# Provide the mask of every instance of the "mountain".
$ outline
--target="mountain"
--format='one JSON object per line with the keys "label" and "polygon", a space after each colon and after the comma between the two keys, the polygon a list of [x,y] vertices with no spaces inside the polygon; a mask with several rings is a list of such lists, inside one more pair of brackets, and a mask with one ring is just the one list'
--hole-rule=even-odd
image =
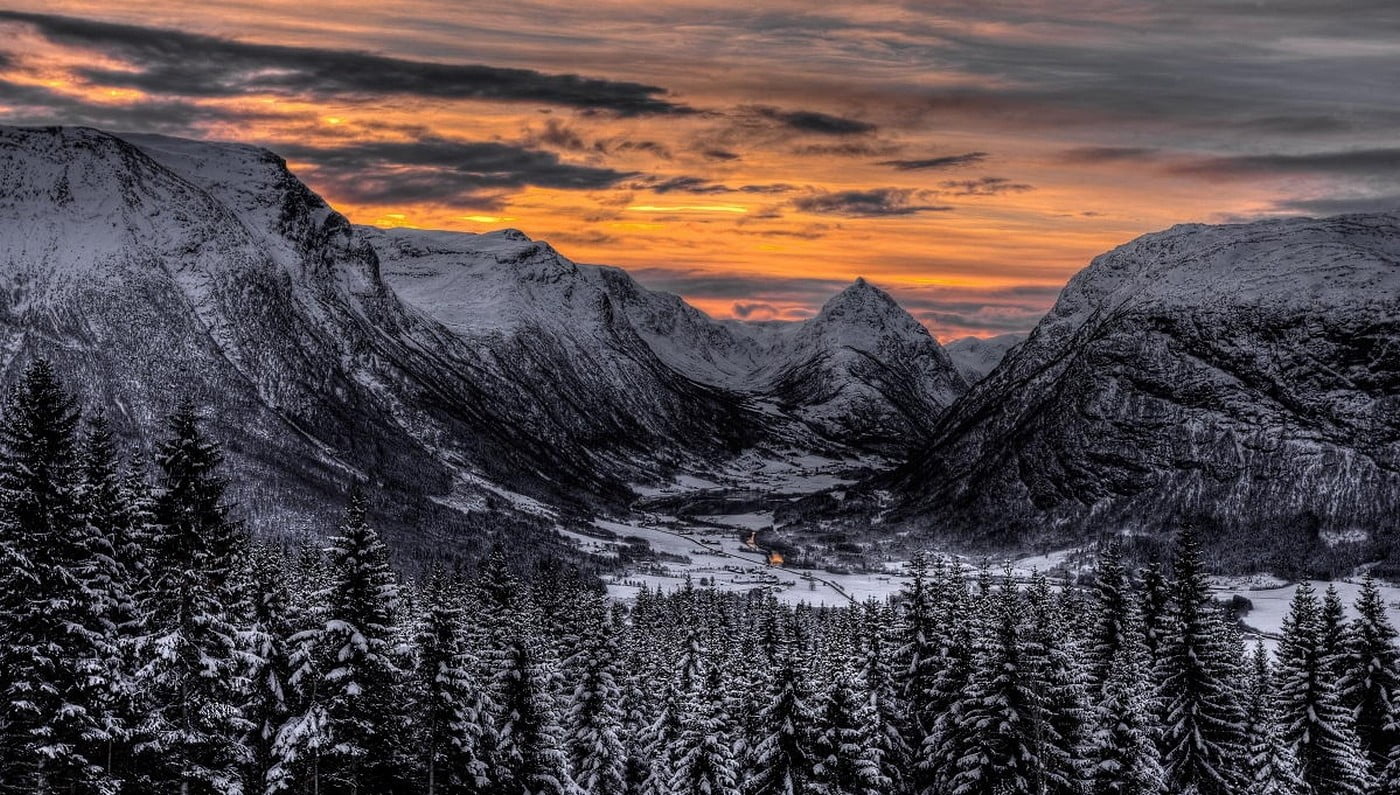
{"label": "mountain", "polygon": [[931,421],[967,390],[967,384],[934,337],[886,293],[860,278],[828,301],[814,318],[782,329],[771,337],[765,364],[751,376],[756,389],[825,437],[851,440],[857,444],[894,455],[925,438]]}
{"label": "mountain", "polygon": [[944,346],[947,353],[960,375],[970,384],[974,384],[988,375],[1006,356],[1009,351],[1026,339],[1027,333],[1008,333],[991,337],[983,338],[971,336],[953,340]]}
{"label": "mountain", "polygon": [[942,417],[926,450],[886,482],[902,503],[889,517],[981,544],[1004,545],[1047,536],[1081,539],[1101,533],[1153,533],[1188,522],[1203,526],[1227,554],[1257,563],[1289,550],[1325,554],[1329,547],[1352,542],[1393,543],[1400,514],[1400,220],[1391,214],[1317,219],[1291,219],[1222,226],[1185,225],[1140,238],[1099,257],[1071,280],[1048,315],[1007,359]]}
{"label": "mountain", "polygon": [[779,442],[900,454],[925,434],[930,422],[967,387],[936,340],[885,292],[861,279],[834,297],[813,318],[801,322],[751,323],[715,321],[674,295],[647,290],[621,269],[576,264],[514,229],[482,234],[361,227],[360,232],[378,251],[384,277],[400,297],[473,345],[500,370],[538,394],[555,389],[600,400],[597,410],[658,419],[657,436],[696,450],[717,430],[695,418],[730,405],[726,428],[747,430],[734,434],[728,449]]}
{"label": "mountain", "polygon": [[810,322],[760,326],[713,320],[675,296],[646,290],[619,269],[574,264],[547,245],[510,230],[484,235],[355,227],[292,175],[281,158],[262,148],[74,128],[0,128],[0,381],[11,384],[32,358],[49,357],[86,405],[104,407],[129,445],[149,451],[160,418],[186,399],[194,402],[222,442],[244,514],[289,532],[325,528],[350,481],[369,481],[393,527],[422,544],[471,543],[464,528],[502,524],[492,517],[627,511],[638,486],[709,473],[775,450],[850,454],[878,447],[944,406],[958,383],[936,342],[889,298],[869,285],[855,285]]}

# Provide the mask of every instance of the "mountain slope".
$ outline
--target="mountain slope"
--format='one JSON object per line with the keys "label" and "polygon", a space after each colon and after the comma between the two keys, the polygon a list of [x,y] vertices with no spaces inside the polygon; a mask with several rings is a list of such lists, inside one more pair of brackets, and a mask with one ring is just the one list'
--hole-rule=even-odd
{"label": "mountain slope", "polygon": [[1190,520],[1216,530],[1217,543],[1236,546],[1240,557],[1358,537],[1391,543],[1400,513],[1400,218],[1378,215],[1269,221],[1233,226],[1185,225],[1141,238],[1097,258],[1068,284],[1050,313],[1000,367],[978,384],[940,421],[932,444],[889,483],[905,500],[896,516],[979,542],[997,544],[1046,533],[1079,538],[1099,532],[1156,531]]}
{"label": "mountain slope", "polygon": [[566,391],[595,397],[598,411],[654,419],[657,434],[701,453],[717,433],[728,451],[780,441],[899,454],[925,435],[934,418],[967,387],[935,339],[883,291],[861,280],[830,300],[818,315],[804,322],[753,324],[715,321],[674,295],[646,290],[621,269],[576,264],[515,230],[476,234],[416,230],[360,228],[381,256],[385,279],[401,297],[474,346],[517,382],[539,381],[531,388],[541,392],[572,381]]}
{"label": "mountain slope", "polygon": [[1026,339],[1027,335],[1023,333],[1008,333],[987,338],[965,337],[951,341],[945,347],[949,357],[958,371],[969,384],[974,384],[987,376],[1006,356],[1014,347]]}

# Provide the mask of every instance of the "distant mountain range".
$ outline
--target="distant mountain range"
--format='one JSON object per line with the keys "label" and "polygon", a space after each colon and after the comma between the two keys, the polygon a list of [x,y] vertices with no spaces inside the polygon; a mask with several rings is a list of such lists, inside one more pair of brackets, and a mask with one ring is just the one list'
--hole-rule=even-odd
{"label": "distant mountain range", "polygon": [[253,520],[285,529],[321,527],[349,480],[369,480],[403,533],[429,545],[471,530],[453,517],[625,515],[639,496],[687,479],[703,483],[736,462],[805,455],[887,470],[826,500],[872,527],[982,546],[1156,532],[1192,521],[1251,546],[1374,544],[1393,537],[1400,512],[1400,219],[1384,215],[1172,228],[1105,253],[1074,278],[1032,334],[955,341],[944,348],[885,292],[859,279],[805,322],[751,323],[712,319],[673,295],[646,289],[620,269],[577,264],[515,230],[471,234],[353,226],[293,176],[276,154],[253,147],[72,128],[0,128],[0,372],[8,383],[34,356],[50,357],[90,405],[103,407],[133,446],[150,447],[141,431],[187,396],[202,407],[245,489],[238,497]]}
{"label": "distant mountain range", "polygon": [[[622,511],[637,496],[634,487],[708,472],[737,457],[773,449],[807,449],[834,456],[903,455],[925,438],[928,422],[968,388],[936,340],[882,291],[858,281],[806,323],[756,325],[714,321],[674,296],[645,290],[621,270],[577,265],[514,230],[481,235],[354,227],[293,176],[275,154],[253,147],[69,128],[0,128],[0,323],[7,382],[34,356],[50,357],[90,405],[103,406],[135,445],[150,446],[140,431],[188,396],[203,408],[242,483],[256,484],[238,498],[256,520],[294,527],[322,522],[350,479],[369,480],[392,504],[473,513]],[[404,507],[404,524],[422,523],[417,509]]]}

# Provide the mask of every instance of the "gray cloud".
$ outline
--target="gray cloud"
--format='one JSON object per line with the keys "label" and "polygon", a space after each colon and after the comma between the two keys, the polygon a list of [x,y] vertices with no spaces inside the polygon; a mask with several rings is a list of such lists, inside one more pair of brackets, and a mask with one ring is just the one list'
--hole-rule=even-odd
{"label": "gray cloud", "polygon": [[980,178],[961,180],[949,180],[940,182],[939,186],[953,196],[991,196],[1005,193],[1022,192],[1033,190],[1034,186],[1024,183],[1011,182],[1008,178],[985,176]]}
{"label": "gray cloud", "polygon": [[496,142],[474,142],[435,138],[406,142],[363,142],[328,148],[308,146],[281,146],[279,152],[290,159],[309,163],[315,180],[330,187],[337,196],[365,202],[458,201],[474,202],[491,201],[491,191],[513,190],[528,186],[573,190],[605,189],[638,175],[634,172],[565,163],[555,153]]}
{"label": "gray cloud", "polygon": [[939,212],[953,210],[951,206],[922,204],[918,203],[925,193],[911,189],[895,188],[875,188],[866,190],[855,190],[821,193],[796,199],[792,206],[801,211],[817,214],[853,217],[874,217],[907,216],[925,212]]}
{"label": "gray cloud", "polygon": [[813,111],[800,110],[790,111],[768,106],[751,106],[746,109],[761,117],[777,122],[793,130],[806,133],[831,136],[842,136],[859,135],[873,132],[878,129],[877,125],[859,120]]}
{"label": "gray cloud", "polygon": [[902,159],[879,161],[878,165],[889,166],[897,170],[907,171],[918,170],[931,170],[951,168],[979,163],[986,159],[989,155],[985,152],[971,152],[963,154],[920,159]]}
{"label": "gray cloud", "polygon": [[1359,213],[1392,212],[1400,211],[1400,193],[1387,195],[1290,199],[1276,202],[1274,206],[1277,211],[1302,213],[1310,215],[1323,216]]}
{"label": "gray cloud", "polygon": [[1287,174],[1318,174],[1361,177],[1400,175],[1400,148],[1375,148],[1344,151],[1295,154],[1266,154],[1201,158],[1171,165],[1168,170],[1174,173],[1226,178]]}
{"label": "gray cloud", "polygon": [[467,99],[539,103],[610,112],[626,116],[691,112],[689,108],[665,98],[666,89],[645,84],[471,64],[451,64],[409,60],[351,51],[258,44],[166,29],[103,22],[66,16],[0,11],[0,20],[28,24],[51,41],[96,50],[132,65],[132,71],[91,66],[79,71],[87,79],[107,85],[135,88],[151,93],[192,97],[224,97],[266,92],[315,97],[383,95],[404,95],[440,99]]}
{"label": "gray cloud", "polygon": [[1079,147],[1066,150],[1061,155],[1063,160],[1069,163],[1084,164],[1107,163],[1134,160],[1153,159],[1158,153],[1158,149],[1145,147],[1111,146],[1097,146],[1095,147]]}
{"label": "gray cloud", "polygon": [[686,175],[668,178],[654,178],[629,185],[630,190],[649,190],[661,194],[676,192],[696,194],[740,193],[759,194],[782,194],[794,190],[793,186],[781,183],[767,184],[754,184],[735,186],[714,182],[704,178]]}

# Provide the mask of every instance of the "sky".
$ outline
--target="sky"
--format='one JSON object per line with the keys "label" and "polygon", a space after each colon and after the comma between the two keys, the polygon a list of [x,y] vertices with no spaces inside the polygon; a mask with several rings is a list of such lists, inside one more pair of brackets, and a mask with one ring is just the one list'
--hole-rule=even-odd
{"label": "sky", "polygon": [[1279,0],[865,2],[537,0],[367,3],[350,0],[232,0],[228,2],[10,1],[0,12],[0,124],[67,124],[255,143],[280,153],[295,173],[356,223],[474,231],[516,227],[578,261],[626,267],[645,285],[678,293],[714,316],[761,320],[804,318],[858,275],[886,288],[940,339],[1030,330],[1067,280],[1096,255],[1143,233],[1185,222],[1232,222],[1279,215],[1318,215],[1400,209],[1400,5],[1390,0]]}

